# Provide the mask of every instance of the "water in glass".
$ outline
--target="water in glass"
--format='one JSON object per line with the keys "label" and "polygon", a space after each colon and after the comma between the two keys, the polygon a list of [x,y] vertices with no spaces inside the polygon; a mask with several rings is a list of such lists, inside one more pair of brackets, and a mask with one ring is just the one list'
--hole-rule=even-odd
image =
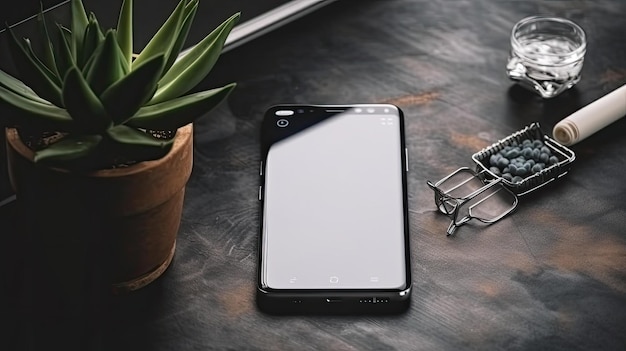
{"label": "water in glass", "polygon": [[564,19],[552,18],[532,17],[523,20],[516,24],[511,35],[511,50],[507,68],[508,77],[545,98],[552,98],[575,85],[580,79],[586,47],[585,35],[581,28],[572,22]]}

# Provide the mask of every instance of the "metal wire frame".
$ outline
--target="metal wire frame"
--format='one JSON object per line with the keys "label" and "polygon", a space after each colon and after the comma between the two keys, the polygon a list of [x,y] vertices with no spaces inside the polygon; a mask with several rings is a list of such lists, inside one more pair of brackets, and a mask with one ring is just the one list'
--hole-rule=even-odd
{"label": "metal wire frame", "polygon": [[[501,184],[501,179],[486,179],[484,172],[478,173],[467,167],[461,167],[454,172],[433,184],[431,181],[427,181],[428,186],[434,191],[434,199],[439,211],[451,218],[451,222],[446,231],[448,236],[452,235],[458,227],[468,222],[473,219],[489,224],[494,223],[513,211],[517,207],[518,199],[514,193]],[[489,217],[483,216],[476,213],[481,205],[485,207],[484,203],[501,191],[505,192],[505,195],[511,198],[510,206],[506,207],[500,212]],[[479,188],[472,190],[468,193],[460,196],[451,196],[452,192],[460,189],[472,181],[479,181],[481,185]],[[444,191],[441,186],[448,183],[461,173],[467,173],[468,177],[458,183],[446,186]],[[462,215],[459,213],[467,213]]]}

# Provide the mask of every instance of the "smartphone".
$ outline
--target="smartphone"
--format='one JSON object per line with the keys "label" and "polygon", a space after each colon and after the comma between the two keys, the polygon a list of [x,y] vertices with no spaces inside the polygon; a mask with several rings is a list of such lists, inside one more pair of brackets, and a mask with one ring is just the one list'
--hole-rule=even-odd
{"label": "smartphone", "polygon": [[261,310],[272,313],[308,312],[391,313],[405,311],[410,302],[411,280],[407,193],[408,160],[404,136],[404,118],[401,109],[391,104],[317,105],[287,105],[269,107],[264,117],[261,132],[262,161],[260,170],[261,182],[258,199],[262,201],[259,249],[257,303]]}

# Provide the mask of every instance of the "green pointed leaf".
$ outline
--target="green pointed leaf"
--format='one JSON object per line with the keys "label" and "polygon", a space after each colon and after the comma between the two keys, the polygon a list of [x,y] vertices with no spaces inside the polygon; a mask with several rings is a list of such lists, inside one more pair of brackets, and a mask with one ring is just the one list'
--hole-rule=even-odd
{"label": "green pointed leaf", "polygon": [[110,138],[119,143],[124,144],[138,146],[156,147],[161,149],[166,147],[172,143],[172,139],[167,140],[165,139],[158,139],[143,131],[124,125],[118,125],[108,129],[106,133]]}
{"label": "green pointed leaf", "polygon": [[51,105],[50,102],[39,97],[33,90],[18,79],[12,76],[1,70],[0,71],[0,86],[2,86],[13,92],[26,98],[37,102]]}
{"label": "green pointed leaf", "polygon": [[124,0],[121,7],[117,25],[117,39],[128,67],[130,68],[132,64],[133,46],[133,0]]}
{"label": "green pointed leaf", "polygon": [[66,110],[53,105],[49,103],[44,103],[27,98],[8,89],[0,85],[0,104],[4,109],[9,111],[0,116],[4,119],[3,125],[8,126],[31,125],[44,127],[56,131],[70,131],[74,129],[74,124],[72,119]]}
{"label": "green pointed leaf", "polygon": [[84,67],[81,68],[83,74],[88,80],[89,82],[89,76],[92,74],[96,74],[92,72],[95,70],[94,67],[96,61],[102,61],[102,51],[104,50],[104,46],[106,41],[106,35],[105,33],[105,38],[100,44],[94,51],[87,61],[85,63]]}
{"label": "green pointed leaf", "polygon": [[149,58],[159,54],[165,54],[167,58],[176,41],[176,39],[182,26],[182,22],[184,18],[185,10],[185,0],[181,0],[175,9],[170,15],[144,48],[134,60],[132,66],[136,67]]}
{"label": "green pointed leaf", "polygon": [[48,30],[47,24],[43,12],[43,4],[40,5],[40,10],[37,16],[37,22],[42,39],[41,48],[43,58],[42,61],[54,75],[60,79],[62,77],[59,73],[56,65],[54,53],[54,49],[50,37]]}
{"label": "green pointed leaf", "polygon": [[116,41],[115,30],[109,29],[106,34],[103,43],[98,47],[94,53],[94,60],[86,75],[88,81],[93,90],[96,95],[100,94],[110,86],[124,76],[125,72],[123,61],[123,55]]}
{"label": "green pointed leaf", "polygon": [[69,113],[80,129],[88,133],[99,133],[103,131],[112,124],[106,113],[104,107],[83,76],[78,68],[74,67],[68,71],[64,83],[63,96],[65,105]]}
{"label": "green pointed leaf", "polygon": [[78,62],[78,58],[77,54],[83,46],[84,34],[89,21],[82,0],[71,0],[71,30],[73,34],[72,39],[71,47],[74,59]]}
{"label": "green pointed leaf", "polygon": [[96,50],[100,46],[104,39],[104,35],[101,30],[98,22],[95,15],[91,14],[89,18],[89,22],[86,28],[85,35],[83,39],[83,45],[78,58],[77,63],[77,67],[81,68],[85,66],[86,63]]}
{"label": "green pointed leaf", "polygon": [[7,27],[7,32],[10,33],[8,42],[13,59],[15,65],[23,82],[30,86],[38,95],[54,104],[58,106],[62,106],[60,82],[55,81],[56,77],[37,59],[33,55],[29,45],[20,43],[11,29]]}
{"label": "green pointed leaf", "polygon": [[240,17],[239,12],[225,21],[201,41],[197,44],[185,55],[174,64],[171,68],[163,77],[159,83],[159,88],[150,103],[153,104],[169,100],[184,94],[193,88],[205,78],[216,62],[222,50],[224,44],[230,32]]}
{"label": "green pointed leaf", "polygon": [[29,39],[24,39],[24,47],[27,51],[27,53],[33,61],[41,70],[47,77],[47,78],[53,82],[60,87],[62,80],[56,73],[46,66],[46,64],[42,61],[40,59],[35,52],[33,48]]}
{"label": "green pointed leaf", "polygon": [[44,149],[40,150],[35,153],[34,162],[58,162],[69,161],[84,157],[96,148],[102,139],[102,136],[98,135],[82,135],[72,136],[70,135]]}
{"label": "green pointed leaf", "polygon": [[63,29],[62,34],[66,43],[68,47],[71,47],[72,37],[72,33],[70,29],[57,23],[57,27],[58,26]]}
{"label": "green pointed leaf", "polygon": [[103,105],[115,124],[121,124],[134,115],[145,102],[150,99],[154,93],[163,68],[165,59],[163,55],[159,55],[145,62],[127,75],[104,91],[101,97]]}
{"label": "green pointed leaf", "polygon": [[236,83],[232,83],[223,87],[192,94],[161,103],[140,108],[136,115],[129,119],[126,124],[137,127],[155,130],[174,130],[187,124],[192,122],[218,105],[222,100],[226,98],[235,87]]}
{"label": "green pointed leaf", "polygon": [[[92,70],[95,62],[97,58],[98,54],[101,49],[97,48],[93,55],[87,60],[87,61],[84,66],[81,70],[83,72],[83,76],[87,77]],[[103,45],[102,42],[101,45]]]}
{"label": "green pointed leaf", "polygon": [[173,64],[174,64],[186,41],[198,7],[198,1],[191,1],[185,9],[186,11],[185,17],[177,38],[168,55],[167,62],[164,69],[164,73],[168,71]]}
{"label": "green pointed leaf", "polygon": [[70,68],[75,66],[76,64],[73,57],[71,52],[70,43],[68,40],[68,33],[70,34],[67,28],[62,27],[61,25],[57,25],[58,33],[58,43],[56,47],[57,57],[56,63],[57,67],[60,77],[65,77],[65,75]]}

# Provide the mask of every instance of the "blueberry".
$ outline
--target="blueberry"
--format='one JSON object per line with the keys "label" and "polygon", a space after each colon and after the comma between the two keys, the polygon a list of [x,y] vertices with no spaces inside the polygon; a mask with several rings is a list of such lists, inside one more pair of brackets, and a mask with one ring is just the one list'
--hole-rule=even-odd
{"label": "blueberry", "polygon": [[490,156],[489,162],[491,166],[497,166],[498,162],[498,161],[502,156],[499,154],[494,154]]}
{"label": "blueberry", "polygon": [[551,156],[549,159],[549,164],[551,165],[556,164],[560,161],[559,160],[557,156]]}
{"label": "blueberry", "polygon": [[533,149],[530,147],[525,147],[522,151],[523,156],[527,159],[531,159],[533,156]]}
{"label": "blueberry", "polygon": [[550,148],[540,139],[525,138],[518,140],[516,139],[510,140],[498,151],[489,156],[489,169],[493,174],[513,183],[520,183],[526,177],[541,171],[549,165],[553,165],[559,161],[557,156],[554,156]]}
{"label": "blueberry", "polygon": [[539,157],[541,153],[539,149],[535,148],[534,150],[533,148],[532,158],[536,160],[539,160]]}
{"label": "blueberry", "polygon": [[526,173],[530,172],[531,167],[532,167],[530,163],[531,162],[527,162],[523,163],[521,168],[525,170]]}
{"label": "blueberry", "polygon": [[514,176],[516,177],[513,177],[511,181],[514,183],[521,183],[523,180],[523,178],[519,176]]}
{"label": "blueberry", "polygon": [[513,149],[508,150],[506,154],[504,156],[508,158],[508,159],[512,159],[518,157],[520,153],[518,149],[513,148]]}
{"label": "blueberry", "polygon": [[503,157],[500,157],[497,162],[497,166],[501,168],[505,168],[509,163],[510,162],[507,158]]}

